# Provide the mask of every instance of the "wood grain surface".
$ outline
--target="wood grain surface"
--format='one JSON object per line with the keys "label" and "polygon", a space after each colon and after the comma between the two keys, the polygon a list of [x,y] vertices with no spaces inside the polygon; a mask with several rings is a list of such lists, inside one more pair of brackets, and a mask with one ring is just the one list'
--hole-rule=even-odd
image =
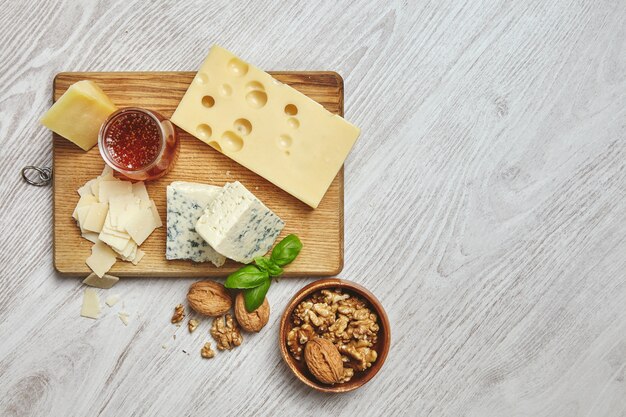
{"label": "wood grain surface", "polygon": [[[277,241],[292,233],[297,234],[306,248],[286,270],[285,276],[327,276],[339,274],[343,266],[343,209],[343,168],[338,173],[318,208],[314,210],[259,176],[220,153],[181,129],[176,128],[181,144],[178,160],[170,173],[159,180],[147,182],[148,193],[155,202],[165,225],[166,218],[166,186],[173,181],[198,182],[221,186],[227,182],[239,181],[285,221],[286,225]],[[53,134],[54,200],[54,263],[57,270],[64,274],[85,276],[91,272],[84,261],[91,253],[92,243],[80,237],[80,231],[71,215],[79,197],[76,190],[87,181],[99,175],[104,165],[97,146],[86,152],[58,135]],[[196,72],[152,72],[80,73],[59,73],[54,79],[53,95],[55,101],[75,82],[85,79],[94,80],[118,107],[140,107],[154,110],[169,118],[178,105]],[[226,276],[242,265],[230,260],[218,269],[210,262],[200,263],[184,260],[169,261],[165,259],[166,227],[156,229],[140,248],[146,253],[139,265],[118,261],[109,272],[114,275],[143,277]],[[272,74],[280,81],[293,86],[334,113],[343,115],[343,80],[335,72],[282,72]]]}
{"label": "wood grain surface", "polygon": [[[626,12],[624,0],[310,1],[136,1],[5,0],[0,3],[0,248],[0,416],[255,416],[584,417],[626,417]],[[52,78],[61,71],[194,71],[215,42],[266,70],[335,70],[344,77],[346,118],[361,128],[363,133],[345,164],[345,265],[340,277],[360,283],[375,294],[389,314],[393,341],[384,367],[368,384],[346,395],[323,395],[301,384],[282,361],[278,347],[278,319],[293,293],[313,280],[302,276],[273,283],[268,296],[272,312],[267,327],[259,334],[245,334],[242,346],[205,361],[198,355],[212,321],[204,319],[193,335],[168,323],[175,305],[183,301],[192,278],[129,278],[99,295],[121,294],[122,301],[96,321],[79,317],[83,287],[77,279],[60,277],[53,268],[52,189],[27,186],[18,173],[24,164],[52,165],[51,134],[37,123],[50,104]],[[120,309],[131,313],[127,328],[115,316]]]}

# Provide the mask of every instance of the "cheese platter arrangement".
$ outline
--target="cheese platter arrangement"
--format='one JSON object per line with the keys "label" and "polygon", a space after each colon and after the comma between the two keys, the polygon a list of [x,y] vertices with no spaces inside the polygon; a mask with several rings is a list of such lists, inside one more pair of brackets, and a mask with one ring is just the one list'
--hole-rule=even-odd
{"label": "cheese platter arrangement", "polygon": [[[177,128],[180,146],[177,160],[168,175],[145,183],[148,193],[155,203],[158,213],[164,217],[167,213],[167,185],[176,181],[218,186],[237,181],[242,184],[286,223],[280,236],[296,233],[309,248],[293,264],[285,276],[329,276],[338,274],[343,266],[343,168],[339,167],[319,205],[314,209],[185,131]],[[78,276],[90,272],[84,261],[89,255],[92,242],[80,238],[81,232],[72,216],[79,198],[77,190],[88,181],[99,176],[105,166],[97,145],[86,152],[55,132],[53,136],[54,202],[54,260],[56,269],[63,274]],[[150,109],[168,117],[174,112],[196,74],[189,72],[170,72],[166,73],[60,73],[54,79],[54,101],[59,100],[73,84],[86,80],[96,83],[119,108],[133,107]],[[209,262],[166,258],[167,227],[156,229],[142,247],[145,259],[136,265],[118,262],[111,268],[111,273],[123,276],[151,277],[224,276],[238,268],[237,262],[227,261],[220,268]],[[294,85],[302,93],[318,102],[333,114],[343,114],[343,84],[341,78],[334,72],[278,72],[271,75],[284,85]],[[307,128],[308,122],[300,109],[300,130]],[[288,118],[286,114],[283,130],[289,132]],[[293,138],[298,138],[295,131],[290,133]],[[315,123],[308,128],[317,129]],[[215,96],[219,100],[219,91]]]}
{"label": "cheese platter arrangement", "polygon": [[[85,277],[85,285],[108,290],[123,277],[226,277],[225,284],[210,280],[197,282],[188,290],[187,303],[198,314],[215,318],[211,332],[220,351],[239,346],[243,340],[238,328],[257,333],[268,321],[269,307],[266,297],[273,278],[280,276],[335,276],[343,269],[343,203],[344,189],[343,164],[360,134],[360,129],[343,119],[343,80],[335,71],[265,72],[218,46],[213,46],[197,72],[64,72],[53,78],[53,105],[40,121],[53,132],[53,172],[38,170],[42,179],[52,176],[54,219],[54,266],[64,275]],[[296,335],[281,336],[281,347],[290,346],[297,361],[309,335],[312,352],[336,358],[330,375],[323,364],[306,362],[314,377],[323,384],[347,384],[357,371],[370,374],[356,379],[366,381],[380,368],[388,350],[389,324],[379,302],[365,293],[343,294],[339,284],[301,305],[312,311],[294,311],[298,344],[291,345]],[[102,311],[96,291],[86,289],[81,316],[97,319]],[[179,325],[185,317],[184,304],[178,304],[171,322]],[[203,359],[215,356],[208,342],[202,349]],[[196,329],[198,320],[188,320],[189,333]],[[318,338],[337,338],[332,344],[312,340]],[[235,321],[228,313],[234,303]],[[129,315],[119,317],[128,326]]]}

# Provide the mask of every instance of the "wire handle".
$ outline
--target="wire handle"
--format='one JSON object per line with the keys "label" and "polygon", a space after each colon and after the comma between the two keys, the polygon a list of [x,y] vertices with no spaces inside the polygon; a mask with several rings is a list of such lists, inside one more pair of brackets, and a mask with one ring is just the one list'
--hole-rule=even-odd
{"label": "wire handle", "polygon": [[[21,173],[22,177],[24,181],[31,185],[39,187],[49,185],[52,179],[53,173],[52,168],[46,167],[41,168],[36,166],[29,165],[22,168]],[[32,170],[38,173],[38,178],[32,179],[30,178]]]}

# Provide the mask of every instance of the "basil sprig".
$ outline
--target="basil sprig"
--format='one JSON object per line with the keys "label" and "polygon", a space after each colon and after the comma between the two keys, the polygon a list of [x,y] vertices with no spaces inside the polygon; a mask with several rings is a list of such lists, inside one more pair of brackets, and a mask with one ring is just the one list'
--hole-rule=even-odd
{"label": "basil sprig", "polygon": [[258,257],[254,259],[255,265],[262,271],[266,271],[271,277],[275,277],[280,275],[284,272],[282,268],[269,259],[264,257]]}
{"label": "basil sprig", "polygon": [[301,250],[303,245],[296,235],[292,234],[287,236],[275,246],[269,258],[265,257],[258,257],[254,259],[254,264],[250,264],[243,267],[228,276],[225,283],[225,288],[238,289],[242,289],[244,296],[244,303],[247,311],[251,312],[257,309],[263,302],[271,284],[271,277],[281,276],[284,271],[282,267],[289,264],[297,257]]}

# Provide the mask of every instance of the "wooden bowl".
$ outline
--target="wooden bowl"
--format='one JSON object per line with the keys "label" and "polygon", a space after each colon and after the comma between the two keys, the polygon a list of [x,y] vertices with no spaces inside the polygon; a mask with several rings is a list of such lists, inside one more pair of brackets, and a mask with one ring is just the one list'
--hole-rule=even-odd
{"label": "wooden bowl", "polygon": [[[281,317],[279,336],[279,343],[283,359],[298,379],[307,385],[321,392],[340,393],[352,391],[362,386],[374,377],[381,368],[387,356],[390,345],[390,325],[386,313],[381,304],[373,294],[362,286],[353,282],[336,278],[318,280],[304,287],[296,293],[287,306]],[[369,307],[377,314],[380,328],[377,342],[373,347],[378,353],[377,359],[370,368],[362,372],[356,372],[349,382],[332,385],[323,384],[317,381],[309,371],[304,360],[298,361],[291,356],[287,346],[287,335],[294,326],[291,320],[292,313],[298,304],[315,292],[325,289],[335,289],[340,288],[344,292],[358,296],[367,302]]]}

